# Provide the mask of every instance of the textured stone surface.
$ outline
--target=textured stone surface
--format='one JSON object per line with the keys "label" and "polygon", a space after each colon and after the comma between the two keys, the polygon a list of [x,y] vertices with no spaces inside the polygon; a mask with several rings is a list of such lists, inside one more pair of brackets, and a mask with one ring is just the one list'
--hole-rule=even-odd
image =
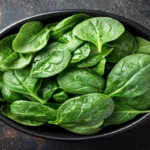
{"label": "textured stone surface", "polygon": [[150,9],[149,11],[150,5],[150,1],[146,0],[0,0],[0,29],[1,29],[15,21],[16,21],[23,18],[37,14],[54,10],[69,9],[86,9],[99,10],[113,13],[118,14],[127,18],[133,20],[146,27],[150,29]]}
{"label": "textured stone surface", "polygon": [[150,148],[150,141],[149,143],[150,135],[150,129],[149,131],[150,122],[147,121],[134,128],[120,134],[107,138],[103,139],[86,141],[70,142],[59,141],[47,140],[42,139],[22,133],[12,128],[1,122],[0,123],[0,150],[111,150],[149,150]]}
{"label": "textured stone surface", "polygon": [[[146,0],[0,0],[0,30],[12,23],[20,19],[37,14],[54,10],[69,9],[86,9],[99,10],[109,12],[123,16],[136,22],[144,26],[150,30],[150,1]],[[118,135],[104,139],[97,140],[91,141],[67,142],[48,140],[41,139],[20,132],[8,126],[4,123],[0,121],[0,150],[59,150],[98,150],[96,149],[105,150],[131,150],[129,149],[136,150],[150,150],[150,141],[149,143],[150,135],[150,131],[149,129],[150,125],[150,121],[147,121],[140,125],[128,131]]]}

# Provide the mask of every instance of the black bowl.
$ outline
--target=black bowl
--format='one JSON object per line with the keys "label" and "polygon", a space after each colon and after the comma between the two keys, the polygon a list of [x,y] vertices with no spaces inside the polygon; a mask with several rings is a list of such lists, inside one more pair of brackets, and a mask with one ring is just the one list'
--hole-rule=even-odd
{"label": "black bowl", "polygon": [[[32,127],[21,125],[0,114],[0,119],[6,123],[7,124],[21,131],[31,135],[37,136],[42,138],[60,140],[80,140],[95,139],[99,138],[106,137],[120,133],[142,122],[147,119],[150,115],[150,114],[140,115],[131,121],[123,124],[122,125],[107,127],[102,130],[98,133],[93,135],[88,135],[86,136],[74,134],[70,132],[66,131],[66,130],[56,126],[48,125],[37,127]],[[112,14],[104,12],[99,11],[81,10],[64,10],[60,11],[55,11],[41,14],[21,20],[12,24],[0,32],[0,39],[8,35],[18,32],[20,26],[26,22],[33,20],[38,20],[46,24],[47,23],[58,21],[68,16],[78,13],[84,13],[89,14],[93,16],[106,16],[114,18],[118,20],[123,23],[126,28],[134,35],[137,35],[142,37],[148,40],[150,40],[150,31],[146,29],[138,24],[132,21],[122,17]]]}

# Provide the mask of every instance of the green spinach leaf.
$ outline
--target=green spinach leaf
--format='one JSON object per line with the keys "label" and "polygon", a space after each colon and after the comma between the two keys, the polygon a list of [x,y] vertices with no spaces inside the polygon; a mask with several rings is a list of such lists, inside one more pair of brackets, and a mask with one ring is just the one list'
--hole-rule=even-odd
{"label": "green spinach leaf", "polygon": [[129,121],[135,118],[137,115],[145,113],[149,113],[150,111],[150,110],[137,110],[127,104],[126,101],[115,101],[115,107],[114,111],[111,116],[106,119],[104,123],[104,126],[112,125],[116,125],[124,123]]}
{"label": "green spinach leaf", "polygon": [[107,43],[111,48],[111,46],[113,47],[113,51],[106,57],[107,62],[110,62],[115,63],[119,61],[123,58],[133,53],[135,53],[136,49],[137,51],[138,45],[136,39],[135,40],[134,36],[130,35],[132,34],[126,30],[119,38],[114,41]]}
{"label": "green spinach leaf", "polygon": [[9,102],[13,102],[17,100],[21,100],[26,98],[22,95],[18,93],[14,92],[10,90],[3,84],[1,91],[2,96],[4,100],[5,101]]}
{"label": "green spinach leaf", "polygon": [[32,126],[39,126],[45,124],[45,122],[35,121],[31,119],[29,119],[19,118],[13,115],[10,110],[9,106],[4,106],[4,104],[1,108],[1,111],[3,115],[9,118],[14,121],[19,123],[23,125]]}
{"label": "green spinach leaf", "polygon": [[105,83],[104,79],[95,73],[88,69],[82,69],[72,68],[68,68],[59,74],[57,79],[58,81],[59,86],[65,91],[69,93],[78,94],[85,94],[97,92],[103,92],[105,87]]}
{"label": "green spinach leaf", "polygon": [[72,31],[69,32],[65,34],[57,40],[61,43],[65,43],[62,45],[68,50],[71,52],[75,51],[84,41],[75,36],[72,32]]}
{"label": "green spinach leaf", "polygon": [[57,83],[56,85],[56,82],[52,79],[46,78],[42,80],[41,86],[37,93],[37,95],[47,102],[52,96],[59,87]]}
{"label": "green spinach leaf", "polygon": [[36,78],[29,76],[30,71],[29,68],[25,68],[25,69],[16,70],[12,70],[5,72],[3,77],[4,85],[12,91],[15,92],[26,95],[28,95],[28,98],[32,97],[31,98],[38,101],[42,103],[45,103],[45,101],[39,97],[38,96],[35,90],[36,84],[38,80],[38,78]]}
{"label": "green spinach leaf", "polygon": [[34,61],[32,65],[32,69],[30,75],[31,76],[37,77],[40,78],[44,78],[53,76],[59,73],[67,67],[71,58],[71,54],[68,50],[63,47],[63,44],[58,44],[54,46],[49,45],[42,50],[44,51],[41,51],[35,56]]}
{"label": "green spinach leaf", "polygon": [[12,35],[10,36],[9,36],[5,38],[0,41],[0,70],[2,71],[6,71],[12,69],[20,69],[25,67],[31,62],[33,55],[29,54],[25,54],[23,55],[18,53],[14,51],[12,47],[12,43],[16,36],[17,35]]}
{"label": "green spinach leaf", "polygon": [[83,40],[88,41],[96,45],[99,53],[100,51],[101,53],[102,45],[106,43],[114,40],[118,38],[124,31],[124,26],[118,21],[114,19],[107,17],[95,17],[88,19],[78,24],[73,30],[73,34],[74,34],[78,37]]}
{"label": "green spinach leaf", "polygon": [[145,110],[149,108],[150,106],[150,89],[148,89],[145,93],[137,97],[133,98],[134,99],[125,100],[127,104],[135,109],[140,110]]}
{"label": "green spinach leaf", "polygon": [[105,71],[105,67],[106,59],[104,58],[98,63],[99,64],[95,66],[91,69],[98,74],[98,75],[103,76]]}
{"label": "green spinach leaf", "polygon": [[57,24],[52,30],[52,34],[51,34],[53,38],[59,39],[57,38],[59,38],[69,31],[71,31],[75,25],[76,25],[86,19],[90,18],[92,16],[90,16],[86,14],[77,14],[73,15],[64,19]]}
{"label": "green spinach leaf", "polygon": [[77,63],[76,63],[72,65],[78,68],[84,68],[93,66],[97,64],[109,54],[113,49],[114,48],[103,48],[103,49],[102,53],[96,52],[94,52],[90,53],[88,57],[81,61]]}
{"label": "green spinach leaf", "polygon": [[150,72],[150,56],[145,54],[132,54],[134,55],[130,55],[120,60],[114,67],[111,71],[108,76],[107,82],[107,86],[105,92],[104,92],[105,94],[110,96],[111,97],[119,97],[130,98],[138,96],[146,92],[148,89],[150,85],[150,80],[149,76]]}
{"label": "green spinach leaf", "polygon": [[81,61],[82,60],[83,60],[89,56],[90,52],[90,45],[87,43],[84,44],[75,50],[72,55],[71,62],[72,63],[76,63]]}
{"label": "green spinach leaf", "polygon": [[15,117],[28,119],[31,120],[31,119],[37,121],[44,122],[52,120],[55,120],[56,118],[57,111],[49,107],[38,102],[34,102],[22,100],[20,100],[13,102],[10,106],[11,112]]}
{"label": "green spinach leaf", "polygon": [[57,120],[53,121],[49,121],[50,124],[54,124],[66,127],[68,128],[80,125],[88,125],[92,126],[97,124],[99,123],[110,116],[112,113],[114,109],[114,104],[112,100],[107,96],[102,94],[96,93],[91,93],[93,94],[88,94],[80,96],[75,97],[68,100],[61,105],[58,110],[57,115]]}
{"label": "green spinach leaf", "polygon": [[102,128],[101,127],[103,123],[103,121],[101,121],[95,125],[88,125],[82,124],[84,125],[78,125],[71,127],[65,127],[65,124],[64,126],[60,126],[62,127],[69,131],[70,131],[74,133],[85,135],[88,135],[93,134],[99,132]]}
{"label": "green spinach leaf", "polygon": [[20,30],[13,42],[13,48],[16,52],[29,54],[30,53],[34,53],[40,50],[45,47],[49,39],[50,33],[53,27],[51,26],[47,26],[43,28],[43,24],[41,22],[37,21],[32,21],[25,23],[20,29]]}
{"label": "green spinach leaf", "polygon": [[53,99],[57,102],[62,103],[69,99],[69,97],[67,93],[63,91],[60,91],[58,92],[53,95]]}
{"label": "green spinach leaf", "polygon": [[150,42],[145,39],[144,39],[141,37],[136,37],[136,39],[138,43],[138,48],[136,52],[137,53],[147,54],[150,55]]}

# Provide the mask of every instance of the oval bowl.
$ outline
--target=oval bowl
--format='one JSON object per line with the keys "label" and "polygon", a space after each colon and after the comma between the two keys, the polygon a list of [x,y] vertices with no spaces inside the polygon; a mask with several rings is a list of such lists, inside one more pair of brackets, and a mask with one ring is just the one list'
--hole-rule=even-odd
{"label": "oval bowl", "polygon": [[[15,122],[6,117],[0,113],[0,119],[7,124],[16,129],[28,134],[42,138],[48,139],[59,140],[73,140],[71,141],[95,139],[102,138],[114,135],[118,133],[120,133],[127,130],[144,121],[148,118],[149,118],[150,114],[146,114],[137,116],[136,118],[131,121],[128,122],[121,125],[112,126],[110,127],[106,127],[98,133],[93,135],[80,135],[74,134],[63,129],[59,127],[51,125],[48,125],[36,127],[31,127],[22,125]],[[10,25],[4,29],[0,31],[0,40],[4,37],[17,32],[19,30],[20,26],[29,21],[36,20],[43,22],[44,24],[61,20],[62,19],[71,15],[79,13],[84,13],[88,14],[92,16],[105,16],[114,18],[121,22],[133,35],[137,35],[142,37],[150,41],[150,31],[145,28],[137,23],[123,17],[109,13],[99,11],[83,10],[62,10],[60,11],[55,11],[41,14],[26,18],[22,20],[20,20]]]}

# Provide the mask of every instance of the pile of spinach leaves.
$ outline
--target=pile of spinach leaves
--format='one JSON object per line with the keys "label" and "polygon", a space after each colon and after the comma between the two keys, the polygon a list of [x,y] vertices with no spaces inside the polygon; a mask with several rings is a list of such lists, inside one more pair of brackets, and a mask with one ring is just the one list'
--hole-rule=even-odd
{"label": "pile of spinach leaves", "polygon": [[71,132],[84,135],[97,133],[106,126],[121,124],[134,119],[137,115],[150,112],[148,109],[150,105],[150,42],[140,37],[135,37],[118,21],[109,17],[93,17],[86,14],[76,14],[66,18],[57,23],[52,23],[45,25],[38,21],[31,21],[24,24],[16,34],[5,37],[0,42],[0,101],[2,104],[1,113],[11,119],[21,124],[29,126],[43,126],[47,124],[57,125]]}

